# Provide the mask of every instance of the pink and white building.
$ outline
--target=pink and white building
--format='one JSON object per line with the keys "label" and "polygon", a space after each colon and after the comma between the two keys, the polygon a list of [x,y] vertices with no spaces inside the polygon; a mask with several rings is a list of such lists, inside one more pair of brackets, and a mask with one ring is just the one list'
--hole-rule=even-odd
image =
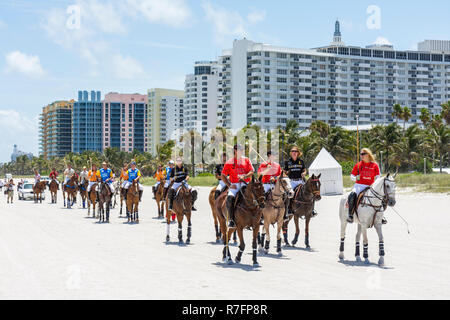
{"label": "pink and white building", "polygon": [[142,152],[148,151],[146,140],[147,130],[147,95],[135,94],[108,93],[102,103],[103,107],[102,115],[103,121],[102,133],[103,139],[103,149],[108,148],[116,148],[122,151],[131,152],[134,150],[138,150]]}

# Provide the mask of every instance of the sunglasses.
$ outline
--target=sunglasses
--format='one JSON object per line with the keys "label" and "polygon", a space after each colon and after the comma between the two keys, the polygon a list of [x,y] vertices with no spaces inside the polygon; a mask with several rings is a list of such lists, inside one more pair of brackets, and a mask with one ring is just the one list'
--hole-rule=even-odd
{"label": "sunglasses", "polygon": [[299,151],[293,150],[289,151],[292,153],[299,153]]}
{"label": "sunglasses", "polygon": [[361,157],[362,156],[368,155],[368,153],[361,153]]}

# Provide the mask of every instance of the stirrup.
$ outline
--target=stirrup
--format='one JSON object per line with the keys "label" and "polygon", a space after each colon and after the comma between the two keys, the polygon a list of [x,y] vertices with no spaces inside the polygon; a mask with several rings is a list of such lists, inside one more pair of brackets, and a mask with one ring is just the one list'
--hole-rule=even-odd
{"label": "stirrup", "polygon": [[389,222],[383,217],[382,220],[382,224],[385,225]]}
{"label": "stirrup", "polygon": [[354,218],[353,215],[349,215],[347,219],[347,222],[351,224],[352,223],[354,222]]}

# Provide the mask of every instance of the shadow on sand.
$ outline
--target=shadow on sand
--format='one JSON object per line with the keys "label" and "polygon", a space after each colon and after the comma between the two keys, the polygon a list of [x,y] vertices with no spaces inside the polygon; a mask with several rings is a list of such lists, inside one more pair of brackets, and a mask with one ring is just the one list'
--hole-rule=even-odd
{"label": "shadow on sand", "polygon": [[377,267],[381,269],[388,270],[393,270],[394,268],[392,267],[380,266],[376,263],[372,262],[366,262],[363,260],[359,261],[353,260],[354,261],[347,260],[343,259],[345,260],[338,260],[338,263],[342,264],[348,267]]}
{"label": "shadow on sand", "polygon": [[223,268],[224,269],[240,269],[244,271],[251,272],[257,272],[261,271],[261,266],[255,267],[252,266],[254,265],[250,265],[239,263],[235,263],[229,264],[222,262],[214,262],[216,263],[212,263],[212,265]]}

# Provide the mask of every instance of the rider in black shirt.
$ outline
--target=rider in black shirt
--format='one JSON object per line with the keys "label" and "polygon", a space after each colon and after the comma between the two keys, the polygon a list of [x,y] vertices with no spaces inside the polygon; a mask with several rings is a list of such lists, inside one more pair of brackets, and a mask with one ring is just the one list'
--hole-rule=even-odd
{"label": "rider in black shirt", "polygon": [[[288,161],[285,161],[284,167],[283,169],[285,173],[291,181],[291,186],[294,191],[299,185],[304,185],[304,180],[306,173],[306,167],[303,160],[301,158],[302,154],[298,147],[295,146],[290,149],[290,157]],[[290,208],[290,202],[287,198],[286,206],[286,210],[288,213],[288,217],[292,215]]]}
{"label": "rider in black shirt", "polygon": [[223,153],[222,158],[222,163],[217,165],[216,164],[215,172],[215,176],[219,183],[217,187],[216,188],[215,195],[215,199],[217,199],[224,189],[225,189],[226,185],[222,180],[222,178],[221,178],[224,165],[226,163],[227,159],[227,154],[225,153]]}

